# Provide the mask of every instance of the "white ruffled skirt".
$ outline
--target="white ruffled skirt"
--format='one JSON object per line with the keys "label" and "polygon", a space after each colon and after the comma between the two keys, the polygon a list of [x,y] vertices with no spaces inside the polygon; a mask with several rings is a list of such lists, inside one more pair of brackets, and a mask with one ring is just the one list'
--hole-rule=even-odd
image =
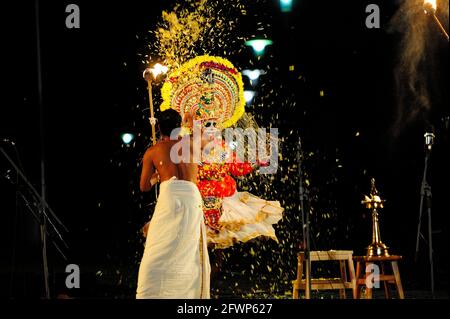
{"label": "white ruffled skirt", "polygon": [[247,192],[236,192],[232,196],[224,198],[222,204],[222,214],[219,221],[220,230],[215,230],[207,227],[207,236],[208,244],[218,248],[226,248],[231,246],[237,242],[245,242],[260,236],[267,237],[277,241],[277,239],[273,225],[277,223],[282,217],[283,209],[278,201],[268,201],[260,198]]}

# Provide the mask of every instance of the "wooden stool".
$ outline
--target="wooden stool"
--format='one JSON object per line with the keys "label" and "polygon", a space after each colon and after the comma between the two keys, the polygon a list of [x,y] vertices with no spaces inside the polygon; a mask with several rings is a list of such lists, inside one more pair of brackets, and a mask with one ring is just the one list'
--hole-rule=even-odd
{"label": "wooden stool", "polygon": [[[356,286],[356,298],[360,299],[360,290],[362,286],[366,286],[366,298],[371,299],[372,297],[372,288],[367,287],[366,284],[366,280],[367,276],[371,275],[373,276],[370,265],[379,263],[380,267],[379,282],[383,281],[384,285],[385,294],[386,298],[391,298],[389,287],[388,283],[395,284],[400,299],[404,299],[404,294],[401,282],[400,274],[397,262],[402,259],[402,256],[381,256],[379,257],[375,256],[371,257],[363,256],[355,256],[354,259],[357,263],[356,270],[356,275],[357,281]],[[385,262],[390,262],[392,269],[393,274],[388,276],[385,272]],[[364,263],[366,266],[365,270],[361,279],[361,270]]]}
{"label": "wooden stool", "polygon": [[[354,299],[356,295],[356,279],[352,255],[353,257],[353,251],[338,251],[332,250],[330,251],[311,251],[310,254],[311,263],[318,261],[339,261],[341,277],[339,278],[315,279],[311,279],[311,289],[332,290],[340,289],[340,299],[346,299],[345,289],[352,289]],[[298,253],[298,260],[297,279],[293,281],[293,298],[298,300],[298,294],[299,290],[305,290],[305,298],[310,300],[311,293],[307,283],[309,276],[310,270],[307,262],[305,268],[305,279],[303,279],[303,272],[304,264],[306,260],[304,252]],[[346,264],[347,262],[350,277],[350,281],[347,280],[347,269]]]}

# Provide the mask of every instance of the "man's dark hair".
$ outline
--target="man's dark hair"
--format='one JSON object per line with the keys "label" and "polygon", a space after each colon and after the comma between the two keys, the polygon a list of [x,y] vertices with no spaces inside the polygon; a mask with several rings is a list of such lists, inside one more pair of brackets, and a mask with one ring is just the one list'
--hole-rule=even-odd
{"label": "man's dark hair", "polygon": [[171,133],[173,129],[178,128],[181,126],[181,117],[178,112],[172,109],[167,109],[169,110],[162,111],[159,116],[158,119],[159,128],[162,135],[166,136],[170,136]]}

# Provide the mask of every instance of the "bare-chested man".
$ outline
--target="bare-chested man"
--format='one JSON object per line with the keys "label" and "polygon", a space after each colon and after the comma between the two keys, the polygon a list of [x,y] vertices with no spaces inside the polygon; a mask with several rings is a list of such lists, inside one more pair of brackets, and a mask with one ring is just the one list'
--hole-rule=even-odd
{"label": "bare-chested man", "polygon": [[[197,164],[192,161],[192,152],[193,147],[192,138],[179,138],[171,141],[170,136],[173,130],[180,127],[181,118],[174,109],[161,112],[158,122],[161,138],[159,142],[147,150],[143,158],[140,185],[141,191],[149,191],[156,182],[156,172],[161,182],[160,192],[152,219],[148,226],[146,244],[138,275],[138,284],[136,298],[140,299],[153,298],[170,298],[174,299],[199,298],[210,298],[209,287],[210,267],[206,241],[205,227],[203,222],[202,199],[196,184],[197,174]],[[175,147],[189,150],[188,160],[183,160],[183,155],[171,159],[171,150]],[[179,146],[184,143],[189,143],[187,149]]]}

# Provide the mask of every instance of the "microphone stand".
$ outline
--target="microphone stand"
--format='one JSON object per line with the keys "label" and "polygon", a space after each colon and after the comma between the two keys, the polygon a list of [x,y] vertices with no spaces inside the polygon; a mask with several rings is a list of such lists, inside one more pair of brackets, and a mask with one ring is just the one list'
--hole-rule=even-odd
{"label": "microphone stand", "polygon": [[432,194],[431,187],[427,181],[428,165],[429,159],[431,155],[432,146],[434,142],[434,137],[435,137],[433,133],[426,133],[425,136],[426,153],[425,156],[423,177],[422,179],[420,195],[421,195],[420,200],[419,219],[418,224],[416,241],[415,260],[417,263],[419,252],[419,246],[420,236],[426,243],[427,241],[421,232],[421,225],[424,203],[426,207],[428,216],[428,246],[429,254],[430,272],[431,288],[431,292],[434,296],[434,269],[433,256],[432,233],[432,217],[431,213],[432,203]]}
{"label": "microphone stand", "polygon": [[299,183],[299,187],[300,207],[302,219],[302,235],[303,239],[302,246],[305,256],[306,266],[306,287],[306,299],[310,299],[311,287],[311,271],[310,248],[310,236],[309,213],[305,211],[305,207],[304,203],[308,198],[307,192],[304,188],[303,183],[303,174],[302,167],[303,155],[301,143],[301,139],[299,136],[298,153],[298,165]]}

